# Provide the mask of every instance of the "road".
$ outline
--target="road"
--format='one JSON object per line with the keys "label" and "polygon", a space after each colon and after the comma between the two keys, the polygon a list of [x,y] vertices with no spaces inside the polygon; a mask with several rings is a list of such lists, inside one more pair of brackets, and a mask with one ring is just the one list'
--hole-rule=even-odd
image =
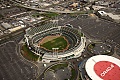
{"label": "road", "polygon": [[50,12],[63,13],[75,13],[79,11],[64,11],[52,10],[43,9],[39,8],[35,8],[30,6],[29,8],[29,6],[25,6],[21,4],[11,0],[10,1],[15,3],[15,4],[20,6],[26,8],[39,11]]}

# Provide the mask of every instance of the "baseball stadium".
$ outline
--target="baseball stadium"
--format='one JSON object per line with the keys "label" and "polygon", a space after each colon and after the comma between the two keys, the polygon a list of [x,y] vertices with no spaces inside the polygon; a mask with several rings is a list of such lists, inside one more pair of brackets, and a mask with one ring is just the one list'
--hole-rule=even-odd
{"label": "baseball stadium", "polygon": [[81,56],[81,55],[84,50],[86,41],[86,37],[85,39],[83,32],[82,34],[81,31],[75,28],[73,28],[65,26],[59,26],[55,24],[51,23],[47,23],[47,24],[37,27],[32,27],[27,29],[26,32],[25,36],[25,40],[27,44],[27,45],[31,51],[35,54],[40,55],[38,56],[42,57],[42,62],[48,62],[48,63],[52,61],[64,60],[69,59],[76,58],[80,56]]}

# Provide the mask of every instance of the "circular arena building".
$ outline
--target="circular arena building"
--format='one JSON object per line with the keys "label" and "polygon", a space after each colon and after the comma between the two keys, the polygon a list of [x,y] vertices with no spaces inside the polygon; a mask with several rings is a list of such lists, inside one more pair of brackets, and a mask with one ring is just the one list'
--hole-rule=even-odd
{"label": "circular arena building", "polygon": [[82,80],[120,80],[120,60],[114,57],[105,55],[96,55],[98,56],[94,56],[84,61],[85,62],[80,65],[79,64],[79,68],[81,71]]}
{"label": "circular arena building", "polygon": [[49,63],[51,61],[66,60],[67,59],[76,58],[80,56],[82,55],[80,54],[84,51],[86,40],[86,39],[83,34],[84,33],[82,33],[77,29],[69,27],[63,26],[56,26],[52,24],[49,23],[39,27],[32,27],[27,29],[26,31],[25,40],[27,44],[27,45],[31,51],[35,54],[40,55],[38,56],[42,57],[42,62],[47,62]]}

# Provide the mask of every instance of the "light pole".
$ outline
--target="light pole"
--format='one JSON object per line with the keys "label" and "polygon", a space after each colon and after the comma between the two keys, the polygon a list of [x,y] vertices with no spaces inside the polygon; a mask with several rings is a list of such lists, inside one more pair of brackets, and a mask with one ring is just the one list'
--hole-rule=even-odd
{"label": "light pole", "polygon": [[54,48],[52,48],[53,54],[52,56],[54,56]]}
{"label": "light pole", "polygon": [[53,52],[53,56],[56,55],[57,57],[58,53],[58,49],[60,48],[52,48]]}
{"label": "light pole", "polygon": [[81,33],[81,29],[83,29],[79,26],[78,26]]}
{"label": "light pole", "polygon": [[81,30],[83,29],[79,26],[77,27],[79,27],[80,35],[82,34]]}

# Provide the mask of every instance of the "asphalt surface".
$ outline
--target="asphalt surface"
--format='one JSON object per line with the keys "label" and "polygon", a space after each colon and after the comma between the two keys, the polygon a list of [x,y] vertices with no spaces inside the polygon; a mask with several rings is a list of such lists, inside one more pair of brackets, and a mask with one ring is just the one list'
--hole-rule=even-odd
{"label": "asphalt surface", "polygon": [[69,79],[71,74],[70,68],[69,70],[66,66],[64,69],[61,69],[54,72],[55,71],[47,71],[44,76],[44,79],[47,80],[51,80],[49,79],[54,80],[60,80]]}
{"label": "asphalt surface", "polygon": [[32,80],[36,78],[36,73],[37,69],[36,66],[31,63],[26,61],[27,60],[22,59],[17,51],[18,42],[22,39],[20,38],[23,38],[22,34],[23,35],[22,33],[21,35],[20,35],[17,37],[15,37],[11,39],[13,41],[9,41],[2,44],[0,44],[0,55],[1,53],[0,58],[0,80]]}
{"label": "asphalt surface", "polygon": [[84,32],[87,37],[94,39],[96,39],[104,41],[108,40],[112,41],[113,40],[112,44],[113,43],[119,44],[120,42],[120,35],[119,37],[120,33],[120,25],[113,22],[108,21],[106,20],[95,18],[83,16],[79,16],[76,18],[77,17],[73,18],[72,19],[69,15],[65,15],[61,18],[59,18],[59,25],[63,25],[62,26],[66,24],[69,24],[74,25],[72,26],[79,29],[79,25],[81,27],[81,31]]}

